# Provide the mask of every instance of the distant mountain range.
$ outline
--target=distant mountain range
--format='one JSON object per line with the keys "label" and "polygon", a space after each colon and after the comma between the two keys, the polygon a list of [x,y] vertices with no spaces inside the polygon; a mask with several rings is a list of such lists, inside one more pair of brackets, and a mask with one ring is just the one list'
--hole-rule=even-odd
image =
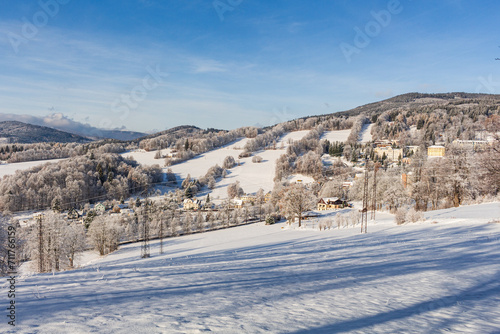
{"label": "distant mountain range", "polygon": [[127,141],[136,139],[147,135],[145,133],[115,129],[102,129],[94,127],[90,125],[75,121],[61,113],[55,113],[42,117],[28,115],[24,115],[0,113],[0,121],[16,121],[34,125],[47,127],[74,134],[92,139],[114,139]]}
{"label": "distant mountain range", "polygon": [[91,140],[85,137],[47,127],[29,124],[16,121],[5,121],[0,123],[0,140],[6,143],[27,143],[50,142],[56,142],[67,143],[71,142],[80,143],[90,142]]}

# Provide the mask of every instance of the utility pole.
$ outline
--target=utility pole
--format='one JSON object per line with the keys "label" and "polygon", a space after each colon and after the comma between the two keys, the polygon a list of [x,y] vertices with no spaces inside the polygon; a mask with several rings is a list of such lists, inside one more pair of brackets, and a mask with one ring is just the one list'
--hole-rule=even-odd
{"label": "utility pole", "polygon": [[39,271],[40,273],[44,272],[44,261],[43,240],[43,227],[42,223],[43,219],[43,216],[44,215],[40,214],[36,216],[36,218],[38,222],[38,234],[39,252],[38,256],[39,264],[38,262],[39,267]]}
{"label": "utility pole", "polygon": [[371,220],[375,220],[375,215],[377,208],[377,197],[376,190],[377,182],[376,178],[377,172],[381,165],[378,161],[374,166],[374,171],[373,188],[372,205]]}
{"label": "utility pole", "polygon": [[361,233],[367,233],[367,216],[369,201],[368,193],[369,193],[368,189],[369,173],[368,164],[368,160],[366,160],[365,167],[365,176],[364,180],[363,197],[362,211],[361,228]]}
{"label": "utility pole", "polygon": [[163,237],[164,231],[163,216],[163,212],[161,212],[161,214],[159,218],[159,229],[160,247],[160,254],[163,254]]}
{"label": "utility pole", "polygon": [[147,195],[147,188],[146,191],[146,197],[144,206],[143,223],[143,240],[141,248],[141,258],[149,258],[150,256],[150,250],[149,241],[150,237],[149,232],[149,218],[150,204]]}

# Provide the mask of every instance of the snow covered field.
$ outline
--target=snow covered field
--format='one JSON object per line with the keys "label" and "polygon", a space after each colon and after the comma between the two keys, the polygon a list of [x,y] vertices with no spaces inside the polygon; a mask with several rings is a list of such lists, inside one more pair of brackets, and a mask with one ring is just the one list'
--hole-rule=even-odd
{"label": "snow covered field", "polygon": [[321,138],[322,139],[326,139],[330,142],[335,142],[340,141],[338,142],[343,142],[347,141],[347,139],[351,131],[351,129],[346,129],[348,130],[329,131],[325,131]]}
{"label": "snow covered field", "polygon": [[[65,272],[24,277],[17,282],[16,305],[18,320],[17,333],[224,333],[498,333],[500,326],[500,269],[498,259],[500,255],[500,223],[487,223],[500,217],[500,202],[429,212],[425,222],[396,226],[390,213],[377,213],[377,222],[370,222],[367,234],[359,234],[359,226],[323,231],[312,229],[314,221],[308,222],[305,229],[290,228],[282,223],[270,226],[262,223],[166,240],[165,254],[160,255],[158,242],[151,243],[152,258],[140,259],[140,244],[130,244],[84,268]],[[5,319],[0,330],[8,330]]]}
{"label": "snow covered field", "polygon": [[15,163],[10,163],[0,164],[0,178],[1,178],[6,175],[13,175],[18,170],[25,170],[31,168],[35,166],[42,165],[46,163],[55,163],[66,159],[51,159],[49,160],[41,160],[25,162]]}
{"label": "snow covered field", "polygon": [[311,131],[308,130],[302,130],[298,131],[290,132],[283,136],[278,143],[277,147],[279,148],[283,143],[285,150],[288,145],[290,141],[295,141],[300,140]]}

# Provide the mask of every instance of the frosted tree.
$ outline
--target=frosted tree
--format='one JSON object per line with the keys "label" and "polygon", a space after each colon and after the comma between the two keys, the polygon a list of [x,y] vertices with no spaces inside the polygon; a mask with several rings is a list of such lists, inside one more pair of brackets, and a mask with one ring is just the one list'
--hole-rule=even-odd
{"label": "frosted tree", "polygon": [[0,214],[0,274],[3,275],[7,273],[8,269],[8,256],[9,254],[8,249],[9,251],[8,242],[8,217],[6,217],[2,214]]}
{"label": "frosted tree", "polygon": [[101,256],[109,253],[115,251],[118,247],[119,242],[122,234],[123,234],[123,228],[118,224],[117,224],[116,220],[109,216],[102,215],[95,218],[91,224],[88,231],[88,236],[91,242],[94,246]]}
{"label": "frosted tree", "polygon": [[208,180],[207,187],[208,185],[208,188],[212,190],[215,189],[216,185],[216,181],[214,177],[212,176],[210,176]]}
{"label": "frosted tree", "polygon": [[70,267],[73,267],[76,256],[81,252],[85,250],[87,245],[86,240],[86,235],[84,226],[75,222],[74,222],[69,225],[67,225],[64,231],[64,235],[68,259]]}
{"label": "frosted tree", "polygon": [[185,233],[189,233],[193,231],[193,220],[191,214],[192,213],[186,212],[184,215],[182,222],[183,229]]}
{"label": "frosted tree", "polygon": [[240,185],[239,181],[236,181],[228,186],[227,191],[228,197],[231,199],[242,196],[244,193],[244,192]]}
{"label": "frosted tree", "polygon": [[343,185],[343,180],[340,178],[334,178],[334,179],[325,183],[321,189],[320,194],[321,197],[337,197],[342,198],[344,194]]}
{"label": "frosted tree", "polygon": [[30,258],[33,259],[36,266],[44,271],[59,270],[65,266],[67,257],[67,248],[64,230],[67,224],[61,216],[51,211],[45,211],[41,217],[41,226],[38,222],[30,227],[30,231],[28,233],[28,240],[27,245]]}
{"label": "frosted tree", "polygon": [[264,190],[261,188],[257,191],[256,196],[256,203],[254,204],[258,205],[258,208],[259,218],[262,222],[263,217],[262,214],[263,214],[262,209],[262,207],[265,202],[265,197]]}
{"label": "frosted tree", "polygon": [[255,163],[261,163],[263,160],[264,159],[260,156],[256,156],[252,157],[252,162]]}
{"label": "frosted tree", "polygon": [[481,168],[484,183],[483,188],[487,191],[494,194],[500,192],[500,115],[493,115],[486,120],[485,121],[485,127],[489,132],[493,134],[493,143],[487,147],[483,153],[479,157],[478,163]]}
{"label": "frosted tree", "polygon": [[200,210],[196,215],[195,222],[196,230],[201,232],[202,231],[204,230],[204,219],[203,215]]}
{"label": "frosted tree", "polygon": [[221,166],[225,169],[229,169],[233,168],[236,164],[235,160],[233,156],[226,156],[226,157],[223,162],[223,166]]}
{"label": "frosted tree", "polygon": [[284,214],[288,217],[294,219],[296,216],[298,219],[298,226],[301,227],[302,217],[303,213],[314,208],[316,204],[317,199],[311,191],[305,187],[299,184],[295,184],[288,186],[285,190],[284,195],[281,201],[281,209]]}

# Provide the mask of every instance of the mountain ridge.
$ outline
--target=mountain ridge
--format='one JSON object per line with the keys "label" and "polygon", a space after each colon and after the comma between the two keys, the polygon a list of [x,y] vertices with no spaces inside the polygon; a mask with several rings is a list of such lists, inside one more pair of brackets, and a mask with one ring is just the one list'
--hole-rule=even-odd
{"label": "mountain ridge", "polygon": [[27,144],[31,143],[48,142],[71,143],[84,143],[92,141],[89,138],[47,127],[16,121],[2,121],[0,124],[0,138],[6,138],[3,140],[9,143],[20,143]]}

